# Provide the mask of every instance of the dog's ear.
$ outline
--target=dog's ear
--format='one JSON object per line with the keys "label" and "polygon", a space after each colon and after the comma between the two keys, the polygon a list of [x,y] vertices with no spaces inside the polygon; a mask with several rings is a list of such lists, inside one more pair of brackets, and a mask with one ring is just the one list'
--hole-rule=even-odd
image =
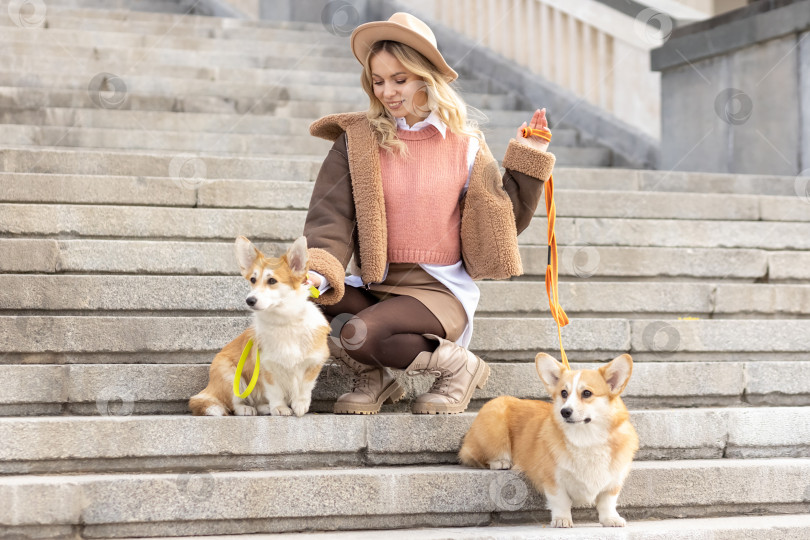
{"label": "dog's ear", "polygon": [[535,360],[535,364],[537,372],[541,380],[549,395],[553,394],[553,391],[556,387],[561,377],[564,370],[566,369],[564,365],[548,354],[542,353],[537,353]]}
{"label": "dog's ear", "polygon": [[291,271],[293,274],[300,275],[305,274],[307,270],[308,257],[307,248],[307,241],[305,236],[300,236],[293,244],[287,253],[287,261]]}
{"label": "dog's ear", "polygon": [[627,353],[615,358],[609,363],[597,369],[609,387],[611,396],[616,396],[622,393],[628,382],[632,373],[633,362],[631,357]]}
{"label": "dog's ear", "polygon": [[235,254],[243,276],[248,277],[248,273],[259,255],[258,249],[244,236],[241,236],[236,239],[235,246]]}

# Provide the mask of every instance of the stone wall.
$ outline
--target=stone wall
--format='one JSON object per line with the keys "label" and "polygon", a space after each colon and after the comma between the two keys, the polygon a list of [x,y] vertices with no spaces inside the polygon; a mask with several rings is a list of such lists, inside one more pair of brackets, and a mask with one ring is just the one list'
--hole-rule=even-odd
{"label": "stone wall", "polygon": [[688,171],[773,174],[778,175],[810,175],[810,38],[810,0],[774,0],[755,3],[745,8],[690,26],[677,29],[664,46],[652,52],[652,68],[662,73],[662,119],[661,168]]}

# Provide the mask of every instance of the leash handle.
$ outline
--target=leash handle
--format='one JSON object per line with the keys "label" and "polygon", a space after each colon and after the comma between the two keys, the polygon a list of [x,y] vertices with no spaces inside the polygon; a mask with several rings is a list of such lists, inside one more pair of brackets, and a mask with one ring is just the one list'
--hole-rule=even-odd
{"label": "leash handle", "polygon": [[253,390],[258,380],[260,363],[259,349],[257,346],[256,355],[256,360],[251,380],[246,390],[242,393],[239,391],[241,376],[245,362],[251,350],[253,343],[253,339],[249,339],[242,353],[235,372],[233,387],[234,395],[242,399],[248,397]]}
{"label": "leash handle", "polygon": [[522,127],[522,137],[527,138],[532,136],[536,136],[548,142],[550,142],[552,136],[551,132],[546,129],[542,129],[527,127]]}

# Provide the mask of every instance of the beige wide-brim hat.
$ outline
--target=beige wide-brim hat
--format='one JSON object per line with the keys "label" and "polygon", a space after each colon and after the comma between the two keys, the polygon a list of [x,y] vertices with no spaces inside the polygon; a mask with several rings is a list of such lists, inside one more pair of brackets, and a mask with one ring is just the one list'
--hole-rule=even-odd
{"label": "beige wide-brim hat", "polygon": [[435,65],[449,83],[459,76],[446,62],[437,48],[437,41],[431,29],[422,21],[409,13],[396,12],[386,21],[379,21],[366,23],[359,26],[351,33],[350,45],[355,56],[362,65],[371,47],[375,42],[385,40],[396,41],[408,45],[423,55]]}

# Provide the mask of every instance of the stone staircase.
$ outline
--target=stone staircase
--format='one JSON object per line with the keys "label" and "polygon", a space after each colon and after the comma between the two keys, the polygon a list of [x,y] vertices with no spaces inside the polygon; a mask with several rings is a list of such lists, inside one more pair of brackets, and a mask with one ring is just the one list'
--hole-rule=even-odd
{"label": "stone staircase", "polygon": [[[275,253],[301,233],[312,185],[330,143],[308,136],[308,124],[321,115],[366,108],[346,38],[335,37],[316,24],[257,22],[93,8],[107,6],[170,11],[185,7],[182,2],[61,0],[47,3],[46,29],[19,28],[7,15],[8,1],[0,6],[0,381],[0,538],[36,537],[107,538],[330,531],[304,538],[342,538],[808,538],[810,523],[810,203],[797,193],[795,178],[610,169],[611,154],[553,122],[561,270],[560,299],[573,322],[563,330],[566,350],[578,368],[630,351],[637,364],[625,396],[642,445],[620,501],[620,512],[631,520],[628,530],[548,530],[542,498],[513,472],[466,469],[454,463],[460,440],[482,403],[500,394],[544,398],[532,361],[537,351],[560,355],[544,289],[546,221],[540,214],[520,237],[526,275],[512,281],[484,282],[472,348],[492,365],[492,377],[465,414],[443,417],[414,416],[400,403],[373,417],[324,415],[348,383],[334,366],[324,370],[315,391],[313,412],[301,418],[194,418],[187,414],[187,399],[206,385],[208,365],[216,352],[250,323],[231,243],[243,234]],[[459,85],[467,100],[491,119],[484,129],[495,157],[502,157],[510,135],[531,111],[515,111],[516,100],[463,73]],[[581,509],[573,516],[583,525],[595,521],[594,509]],[[407,381],[411,397],[430,383],[420,379]]]}

